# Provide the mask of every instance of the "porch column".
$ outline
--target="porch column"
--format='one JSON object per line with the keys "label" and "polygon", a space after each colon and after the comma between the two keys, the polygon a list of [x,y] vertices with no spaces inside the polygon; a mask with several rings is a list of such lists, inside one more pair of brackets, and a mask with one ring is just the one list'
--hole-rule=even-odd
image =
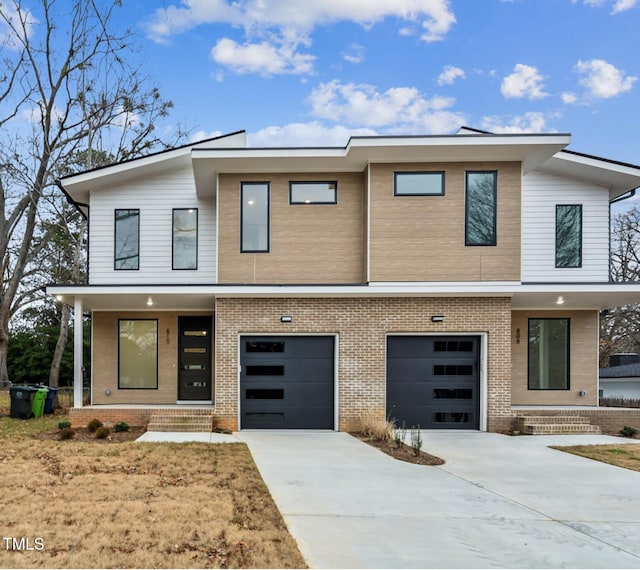
{"label": "porch column", "polygon": [[83,301],[82,297],[76,297],[74,303],[74,408],[79,408],[83,407]]}

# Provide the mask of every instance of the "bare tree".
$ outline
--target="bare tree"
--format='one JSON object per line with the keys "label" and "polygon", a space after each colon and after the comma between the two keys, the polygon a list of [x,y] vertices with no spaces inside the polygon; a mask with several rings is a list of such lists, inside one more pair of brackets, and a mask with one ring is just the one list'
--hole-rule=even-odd
{"label": "bare tree", "polygon": [[[640,210],[637,206],[616,215],[612,218],[611,237],[611,280],[615,282],[631,282],[640,280]],[[635,304],[609,309],[601,312],[600,325],[600,367],[608,367],[611,354],[622,352],[640,352],[640,306]]]}
{"label": "bare tree", "polygon": [[108,149],[116,160],[128,159],[167,146],[154,134],[154,126],[167,115],[171,106],[126,59],[131,53],[133,37],[130,31],[116,29],[114,14],[121,4],[118,0],[98,3],[94,0],[36,0],[34,10],[27,10],[21,0],[4,0],[0,5],[0,123],[3,135],[0,145],[0,255],[2,266],[0,281],[0,385],[8,383],[6,360],[10,319],[30,301],[42,285],[36,278],[38,272],[37,261],[56,230],[56,224],[42,225],[38,223],[52,215],[42,199],[56,194],[55,181],[61,165],[68,164],[68,157],[81,149],[89,149],[88,158],[91,167],[91,149]]}

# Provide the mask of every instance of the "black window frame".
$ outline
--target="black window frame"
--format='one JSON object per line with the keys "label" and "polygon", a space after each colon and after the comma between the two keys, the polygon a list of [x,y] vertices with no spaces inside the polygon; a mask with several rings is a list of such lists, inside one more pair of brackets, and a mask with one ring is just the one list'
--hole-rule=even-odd
{"label": "black window frame", "polygon": [[[555,267],[559,269],[569,269],[582,268],[583,264],[583,228],[584,224],[583,211],[583,204],[556,204],[555,231]],[[566,207],[578,208],[580,215],[579,238],[578,252],[579,258],[579,263],[576,265],[560,265],[559,262],[559,247],[558,249],[559,241],[558,237],[559,229],[558,218],[559,208],[568,208]]]}
{"label": "black window frame", "polygon": [[[271,202],[270,181],[249,181],[249,182],[240,182],[240,253],[270,253],[270,220]],[[244,189],[246,186],[266,186],[267,198],[267,241],[266,249],[244,249],[244,233],[243,229],[244,215],[244,199],[243,201]]]}
{"label": "black window frame", "polygon": [[[571,318],[567,317],[528,317],[527,330],[527,389],[530,391],[541,391],[546,392],[550,391],[561,392],[565,392],[571,390]],[[531,369],[530,365],[531,353],[530,347],[531,329],[531,325],[532,321],[567,321],[566,352],[566,388],[548,388],[532,387],[531,382]]]}
{"label": "black window frame", "polygon": [[[338,205],[338,200],[337,196],[338,188],[338,180],[317,180],[313,181],[289,181],[289,205]],[[333,185],[333,201],[299,201],[293,199],[293,195],[294,185],[316,185],[321,184]]]}
{"label": "black window frame", "polygon": [[[141,216],[139,208],[115,208],[114,213],[114,271],[136,271],[140,270],[140,222]],[[137,256],[136,254],[137,260],[136,267],[118,267],[117,249],[118,233],[118,212],[137,212]]]}
{"label": "black window frame", "polygon": [[[130,318],[122,317],[117,320],[118,324],[117,333],[117,349],[118,353],[117,370],[117,382],[118,390],[159,390],[159,378],[160,374],[159,361],[159,352],[160,344],[159,339],[160,335],[159,324],[159,319],[155,318]],[[120,379],[120,360],[121,356],[120,337],[120,323],[123,321],[150,321],[156,323],[156,380],[155,387],[122,387]]]}
{"label": "black window frame", "polygon": [[[446,171],[394,171],[393,194],[394,196],[405,197],[420,197],[445,196],[445,179]],[[441,179],[441,191],[438,193],[403,193],[398,191],[398,177],[404,175],[440,175]]]}
{"label": "black window frame", "polygon": [[[194,271],[198,269],[199,234],[199,213],[198,208],[172,208],[172,217],[171,221],[172,227],[172,271]],[[195,267],[191,268],[185,267],[175,267],[175,220],[174,216],[176,211],[195,211],[195,219],[196,225],[195,229],[196,233],[195,244]]]}
{"label": "black window frame", "polygon": [[[465,246],[470,247],[495,247],[497,244],[497,199],[498,177],[498,170],[470,170],[465,172]],[[493,195],[493,221],[492,228],[493,238],[491,242],[483,243],[471,243],[469,240],[469,175],[474,174],[494,174]]]}

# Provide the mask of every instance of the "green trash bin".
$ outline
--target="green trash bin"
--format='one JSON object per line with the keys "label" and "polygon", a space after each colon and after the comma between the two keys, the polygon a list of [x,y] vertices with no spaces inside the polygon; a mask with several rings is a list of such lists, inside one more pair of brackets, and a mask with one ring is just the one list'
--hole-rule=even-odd
{"label": "green trash bin", "polygon": [[44,387],[40,387],[42,388],[38,388],[34,396],[32,410],[34,417],[38,418],[43,416],[44,412],[45,402],[47,397],[48,389]]}

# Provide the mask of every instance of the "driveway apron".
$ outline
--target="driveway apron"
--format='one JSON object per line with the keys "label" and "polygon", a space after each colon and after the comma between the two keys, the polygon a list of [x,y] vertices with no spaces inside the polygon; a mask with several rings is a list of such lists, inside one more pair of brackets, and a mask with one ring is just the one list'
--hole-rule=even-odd
{"label": "driveway apron", "polygon": [[235,434],[248,444],[259,470],[309,566],[323,568],[640,568],[640,474],[549,449],[539,437],[510,437],[482,432],[423,432],[423,449],[446,460],[441,467],[416,466],[393,459],[345,433],[314,431],[245,431]]}

